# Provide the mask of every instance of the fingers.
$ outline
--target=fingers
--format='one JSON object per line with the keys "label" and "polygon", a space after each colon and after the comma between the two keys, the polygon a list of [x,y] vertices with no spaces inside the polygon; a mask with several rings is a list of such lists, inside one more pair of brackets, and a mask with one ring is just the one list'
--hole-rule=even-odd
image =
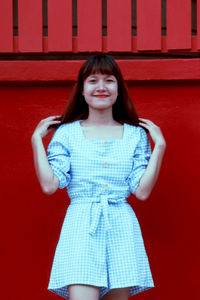
{"label": "fingers", "polygon": [[143,126],[148,129],[151,127],[154,128],[159,128],[157,125],[150,120],[142,118],[139,118],[139,120],[143,121],[138,123],[142,126]]}
{"label": "fingers", "polygon": [[149,129],[149,126],[153,124],[149,123],[152,121],[146,119],[140,118],[138,119],[143,122],[139,122],[139,126],[140,125],[148,129]]}
{"label": "fingers", "polygon": [[62,121],[50,121],[46,123],[46,125],[47,127],[54,124],[58,124]]}
{"label": "fingers", "polygon": [[49,117],[40,121],[36,128],[36,130],[43,131],[45,131],[48,127],[52,125],[59,124],[61,123],[61,120],[58,120],[56,116],[53,116]]}
{"label": "fingers", "polygon": [[42,119],[38,125],[40,127],[45,125],[48,126],[52,124],[54,124],[54,122],[59,123],[62,121],[57,119],[61,117],[62,116],[51,116],[49,117],[48,117],[44,119]]}
{"label": "fingers", "polygon": [[[139,118],[139,120],[140,120],[147,123],[148,124],[154,124],[151,120],[142,118]],[[142,124],[143,124],[143,123],[142,122]]]}
{"label": "fingers", "polygon": [[54,115],[56,116],[51,116],[44,119],[42,120],[44,121],[48,121],[56,119],[61,117],[63,115]]}
{"label": "fingers", "polygon": [[149,129],[149,126],[151,126],[144,123],[140,122],[139,121],[139,125],[140,125],[148,129]]}

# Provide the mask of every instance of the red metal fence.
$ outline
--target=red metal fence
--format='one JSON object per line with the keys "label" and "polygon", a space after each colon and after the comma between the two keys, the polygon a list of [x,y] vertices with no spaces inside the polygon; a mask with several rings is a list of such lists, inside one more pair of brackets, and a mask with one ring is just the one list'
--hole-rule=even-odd
{"label": "red metal fence", "polygon": [[[142,0],[136,1],[132,0],[78,0],[74,1],[70,0],[50,0],[46,1],[38,0],[0,0],[0,53],[50,53],[54,52],[71,53],[78,53],[98,51],[101,52],[145,53],[152,52],[156,53],[169,52],[196,52],[200,51],[200,0],[169,0],[165,1],[157,0]],[[44,17],[45,13],[48,20],[45,29],[48,34],[44,35]],[[77,35],[74,34],[73,25],[77,28]],[[166,7],[162,8],[164,3],[166,3]],[[75,19],[77,24],[73,24]],[[17,34],[13,31],[17,29]]]}

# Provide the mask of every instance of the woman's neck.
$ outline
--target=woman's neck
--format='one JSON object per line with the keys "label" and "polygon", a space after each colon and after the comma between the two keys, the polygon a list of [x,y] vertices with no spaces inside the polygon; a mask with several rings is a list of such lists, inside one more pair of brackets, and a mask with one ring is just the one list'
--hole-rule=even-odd
{"label": "woman's neck", "polygon": [[82,123],[88,126],[111,126],[118,125],[118,124],[113,118],[112,112],[112,108],[110,109],[111,108],[104,110],[100,110],[94,109],[90,107],[89,108],[89,113],[88,118]]}

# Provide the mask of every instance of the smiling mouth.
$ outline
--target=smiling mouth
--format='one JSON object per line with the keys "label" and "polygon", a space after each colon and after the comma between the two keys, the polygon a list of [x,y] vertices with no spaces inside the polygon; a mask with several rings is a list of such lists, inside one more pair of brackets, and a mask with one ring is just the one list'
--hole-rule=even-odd
{"label": "smiling mouth", "polygon": [[107,95],[93,95],[96,97],[101,98],[105,98],[109,96]]}

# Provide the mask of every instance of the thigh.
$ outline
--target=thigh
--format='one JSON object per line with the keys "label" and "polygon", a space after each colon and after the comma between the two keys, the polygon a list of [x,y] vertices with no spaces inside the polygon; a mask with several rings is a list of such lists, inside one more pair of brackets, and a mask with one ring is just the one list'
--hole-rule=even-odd
{"label": "thigh", "polygon": [[129,297],[130,287],[128,287],[124,288],[112,289],[110,291],[103,296],[102,300],[128,300]]}
{"label": "thigh", "polygon": [[78,284],[74,284],[72,285],[68,285],[69,296],[69,300],[98,300],[99,298],[100,291],[100,287],[89,285]]}

